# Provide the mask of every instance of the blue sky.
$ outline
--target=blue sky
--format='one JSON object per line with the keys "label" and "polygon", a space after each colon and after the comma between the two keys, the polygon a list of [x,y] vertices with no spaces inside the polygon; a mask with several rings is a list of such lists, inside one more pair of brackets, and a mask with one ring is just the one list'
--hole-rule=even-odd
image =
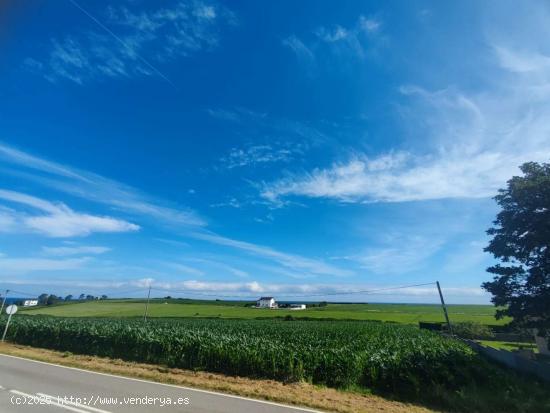
{"label": "blue sky", "polygon": [[7,3],[0,14],[0,284],[22,292],[82,293],[141,296],[151,283],[157,295],[248,297],[270,294],[283,298],[300,294],[336,300],[437,302],[432,285],[368,295],[331,295],[335,293],[441,281],[449,303],[488,303],[489,297],[479,288],[493,259],[482,251],[488,240],[485,233],[498,209],[491,198],[524,161],[547,161],[550,155],[550,7],[543,2],[436,2],[284,1],[278,2],[138,1],[114,2],[70,1]]}

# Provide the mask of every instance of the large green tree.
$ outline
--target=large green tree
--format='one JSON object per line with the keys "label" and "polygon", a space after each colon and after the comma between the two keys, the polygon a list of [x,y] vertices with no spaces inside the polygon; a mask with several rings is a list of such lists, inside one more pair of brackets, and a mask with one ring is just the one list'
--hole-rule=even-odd
{"label": "large green tree", "polygon": [[501,189],[495,199],[501,208],[492,227],[486,232],[493,238],[485,249],[502,262],[487,269],[487,271],[495,275],[492,281],[483,283],[482,287],[492,294],[492,303],[503,308],[497,311],[497,318],[508,316],[513,317],[515,325],[539,329],[539,335],[546,335],[550,333],[550,164],[529,162],[520,166],[523,176],[515,176],[509,180],[505,189]]}

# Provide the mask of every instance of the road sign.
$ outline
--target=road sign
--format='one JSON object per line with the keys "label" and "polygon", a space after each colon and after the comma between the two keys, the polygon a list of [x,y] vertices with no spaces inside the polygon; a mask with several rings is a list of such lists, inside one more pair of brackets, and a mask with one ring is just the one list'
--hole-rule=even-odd
{"label": "road sign", "polygon": [[9,305],[6,309],[6,314],[11,315],[16,313],[18,309],[17,305]]}
{"label": "road sign", "polygon": [[18,308],[17,307],[16,305],[10,305],[6,308],[6,312],[8,315],[8,319],[1,339],[2,343],[5,339],[12,316],[12,315],[16,313]]}

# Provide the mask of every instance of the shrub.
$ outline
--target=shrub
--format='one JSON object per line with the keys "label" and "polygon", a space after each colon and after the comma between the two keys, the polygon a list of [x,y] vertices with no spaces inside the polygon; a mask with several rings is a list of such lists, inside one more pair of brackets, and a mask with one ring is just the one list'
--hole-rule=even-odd
{"label": "shrub", "polygon": [[493,339],[495,336],[494,332],[487,326],[476,322],[470,321],[465,322],[461,322],[452,324],[453,333],[458,336],[462,338],[471,339]]}

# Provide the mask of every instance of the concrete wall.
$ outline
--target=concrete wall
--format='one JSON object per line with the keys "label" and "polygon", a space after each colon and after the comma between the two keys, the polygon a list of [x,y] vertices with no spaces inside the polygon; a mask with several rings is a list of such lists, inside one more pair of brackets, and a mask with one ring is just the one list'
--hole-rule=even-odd
{"label": "concrete wall", "polygon": [[462,340],[465,342],[471,347],[480,353],[495,361],[496,361],[518,371],[535,375],[544,380],[550,382],[550,364],[534,360],[530,360],[515,353],[505,350],[500,350],[483,346],[476,342],[471,340]]}
{"label": "concrete wall", "polygon": [[541,337],[535,335],[535,340],[540,354],[549,355],[550,355],[549,343],[547,338]]}

